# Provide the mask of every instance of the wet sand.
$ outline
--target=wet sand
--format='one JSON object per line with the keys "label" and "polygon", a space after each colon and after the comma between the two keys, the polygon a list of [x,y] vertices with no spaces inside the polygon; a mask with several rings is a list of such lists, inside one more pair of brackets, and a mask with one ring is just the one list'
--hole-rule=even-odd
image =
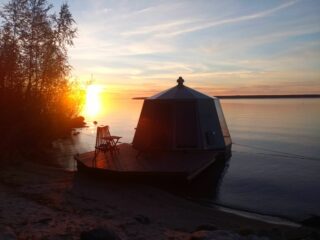
{"label": "wet sand", "polygon": [[0,171],[0,234],[7,232],[18,239],[79,239],[82,232],[98,228],[102,228],[112,232],[121,239],[254,239],[266,239],[262,236],[272,239],[279,237],[294,239],[311,236],[312,230],[290,226],[273,224],[243,217],[216,209],[202,206],[153,187],[134,184],[124,184],[96,181],[72,172],[65,171],[58,168],[24,162],[12,166],[2,167]]}

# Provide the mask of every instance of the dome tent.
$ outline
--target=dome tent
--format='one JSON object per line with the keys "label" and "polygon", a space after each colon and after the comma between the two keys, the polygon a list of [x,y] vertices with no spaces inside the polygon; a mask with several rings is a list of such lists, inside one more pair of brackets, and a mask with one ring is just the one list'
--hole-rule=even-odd
{"label": "dome tent", "polygon": [[218,98],[210,97],[184,85],[184,80],[179,77],[177,86],[145,99],[140,116],[133,141],[133,147],[140,151],[163,150],[163,151],[196,150],[230,150],[231,146],[231,138],[225,120],[220,103]]}

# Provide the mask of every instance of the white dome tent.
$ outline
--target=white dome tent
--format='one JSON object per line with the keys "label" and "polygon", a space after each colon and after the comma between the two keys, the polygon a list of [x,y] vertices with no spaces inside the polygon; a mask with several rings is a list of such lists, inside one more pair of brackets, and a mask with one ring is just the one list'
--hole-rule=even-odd
{"label": "white dome tent", "polygon": [[151,97],[145,99],[133,141],[133,147],[140,151],[150,151],[154,150],[173,151],[200,150],[230,150],[232,142],[219,100],[218,98],[208,96],[184,85],[184,81],[181,77],[177,80],[178,85],[165,91],[159,93]]}

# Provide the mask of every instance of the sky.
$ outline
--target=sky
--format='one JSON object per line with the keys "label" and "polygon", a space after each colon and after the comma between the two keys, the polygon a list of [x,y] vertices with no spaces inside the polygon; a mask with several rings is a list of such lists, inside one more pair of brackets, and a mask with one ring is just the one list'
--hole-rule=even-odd
{"label": "sky", "polygon": [[[94,84],[101,85],[108,93],[132,96],[148,96],[175,85],[177,77],[181,76],[186,80],[185,84],[210,95],[275,94],[285,94],[320,93],[320,0],[291,0],[287,1],[263,0],[229,0],[223,1],[205,0],[190,1],[142,0],[67,0],[77,25],[78,35],[69,51],[70,62],[73,67],[72,77],[81,81],[94,80]],[[57,7],[66,0],[53,0],[52,3]],[[7,1],[0,0],[0,4]]]}

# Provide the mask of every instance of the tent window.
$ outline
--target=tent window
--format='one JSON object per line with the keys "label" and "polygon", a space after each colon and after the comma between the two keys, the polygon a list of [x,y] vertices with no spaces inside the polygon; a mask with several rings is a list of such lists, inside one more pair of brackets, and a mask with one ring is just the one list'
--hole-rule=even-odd
{"label": "tent window", "polygon": [[220,124],[222,131],[224,137],[229,137],[230,135],[226,122],[224,116],[219,100],[216,100],[214,101],[217,112],[219,119]]}

